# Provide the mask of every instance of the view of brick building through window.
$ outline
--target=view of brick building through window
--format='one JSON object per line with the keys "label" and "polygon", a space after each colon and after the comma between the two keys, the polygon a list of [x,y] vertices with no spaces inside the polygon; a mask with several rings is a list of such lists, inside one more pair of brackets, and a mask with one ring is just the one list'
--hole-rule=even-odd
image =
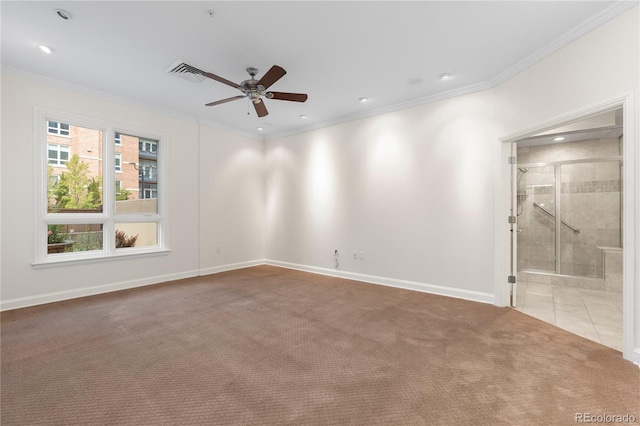
{"label": "view of brick building through window", "polygon": [[[157,161],[158,141],[130,135],[116,133],[112,140],[115,145],[115,181],[116,199],[121,200],[132,200],[157,198]],[[76,155],[84,168],[88,179],[95,179],[102,187],[103,147],[102,131],[58,122],[48,121],[47,126],[47,149],[50,185],[53,189],[63,173],[68,172],[67,164]]]}

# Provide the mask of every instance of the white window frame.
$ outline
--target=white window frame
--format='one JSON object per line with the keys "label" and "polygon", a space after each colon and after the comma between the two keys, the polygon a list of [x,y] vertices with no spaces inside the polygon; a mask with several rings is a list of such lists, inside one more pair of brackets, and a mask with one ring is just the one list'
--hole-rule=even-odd
{"label": "white window frame", "polygon": [[[65,137],[71,137],[70,132],[70,124],[52,120],[48,120],[46,124],[47,129],[47,133],[53,135]],[[62,125],[65,125],[69,128],[65,129],[62,129]],[[50,123],[56,123],[56,126],[50,126]]]}
{"label": "white window frame", "polygon": [[[47,164],[53,167],[66,167],[66,163],[68,162],[71,157],[70,146],[66,145],[58,144],[50,144],[46,143],[47,155]],[[53,160],[48,156],[49,151],[52,147],[56,147],[57,155],[56,163],[54,165],[48,161]],[[67,160],[63,161],[61,160],[60,155],[61,151],[65,151],[68,155],[67,156]]]}
{"label": "white window frame", "polygon": [[[98,262],[120,259],[126,257],[166,254],[169,250],[168,243],[168,195],[166,156],[168,140],[167,135],[128,125],[119,124],[66,112],[37,107],[34,109],[35,179],[34,191],[36,211],[34,229],[34,260],[32,264],[34,268],[45,268],[67,263]],[[48,213],[47,208],[48,179],[47,175],[48,155],[47,137],[49,121],[68,123],[77,126],[101,130],[103,137],[102,145],[103,171],[103,212],[87,213]],[[157,183],[160,196],[157,202],[157,213],[116,214],[115,209],[115,157],[115,138],[116,128],[118,133],[135,135],[139,137],[158,140],[160,152],[157,159],[159,174]],[[103,224],[103,248],[99,250],[80,252],[61,253],[52,255],[47,254],[47,226],[53,224]],[[115,244],[116,223],[149,223],[157,223],[158,235],[158,244],[154,246],[124,248],[116,249]]]}

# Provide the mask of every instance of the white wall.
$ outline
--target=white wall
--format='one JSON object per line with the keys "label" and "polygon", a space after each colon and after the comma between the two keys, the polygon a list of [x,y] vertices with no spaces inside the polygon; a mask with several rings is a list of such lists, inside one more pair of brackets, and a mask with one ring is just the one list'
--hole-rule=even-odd
{"label": "white wall", "polygon": [[[492,131],[491,92],[483,92],[300,134],[266,143],[266,168],[267,258],[274,261],[326,268],[332,273],[349,272],[394,279],[397,286],[404,280],[428,286],[436,285],[464,291],[480,292],[485,300],[492,297],[493,290],[494,144]],[[333,270],[333,253],[336,248],[340,254],[340,271]],[[364,260],[353,260],[353,250],[364,251]]]}
{"label": "white wall", "polygon": [[[170,280],[200,274],[202,260],[204,267],[250,261],[263,258],[262,216],[262,143],[202,126],[195,120],[182,118],[147,108],[110,100],[29,77],[3,72],[2,79],[2,249],[1,291],[3,309],[8,309]],[[36,269],[32,265],[34,258],[34,151],[33,120],[35,106],[96,118],[122,125],[145,129],[168,135],[169,245],[171,252],[167,254],[80,264],[68,264]],[[216,257],[212,245],[222,246],[222,256]],[[201,204],[198,195],[200,185],[205,201]],[[248,233],[258,236],[254,239],[246,237]],[[224,199],[226,204],[222,206],[218,203]]]}
{"label": "white wall", "polygon": [[263,263],[264,253],[264,201],[263,144],[261,140],[256,140],[228,133],[203,124],[200,128],[200,137],[201,141],[199,154],[200,182],[200,268],[202,273],[213,273],[231,268]]}

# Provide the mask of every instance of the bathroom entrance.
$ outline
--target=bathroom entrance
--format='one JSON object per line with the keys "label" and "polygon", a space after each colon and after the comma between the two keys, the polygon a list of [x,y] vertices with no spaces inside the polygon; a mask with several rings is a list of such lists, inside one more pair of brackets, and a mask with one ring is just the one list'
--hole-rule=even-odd
{"label": "bathroom entrance", "polygon": [[594,341],[622,351],[622,332],[623,278],[622,269],[623,247],[623,164],[622,149],[624,143],[622,109],[607,112],[579,123],[562,127],[516,141],[516,161],[512,187],[515,192],[515,239],[517,291],[512,302],[516,309]]}

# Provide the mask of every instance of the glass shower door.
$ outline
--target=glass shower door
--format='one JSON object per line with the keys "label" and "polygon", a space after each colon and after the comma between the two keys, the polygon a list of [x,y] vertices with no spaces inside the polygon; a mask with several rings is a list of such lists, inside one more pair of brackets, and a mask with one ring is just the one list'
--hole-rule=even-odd
{"label": "glass shower door", "polygon": [[554,273],[556,269],[555,261],[556,257],[555,208],[556,191],[555,184],[555,166],[537,166],[527,167],[519,166],[517,172],[517,199],[518,229],[518,270],[528,270]]}

